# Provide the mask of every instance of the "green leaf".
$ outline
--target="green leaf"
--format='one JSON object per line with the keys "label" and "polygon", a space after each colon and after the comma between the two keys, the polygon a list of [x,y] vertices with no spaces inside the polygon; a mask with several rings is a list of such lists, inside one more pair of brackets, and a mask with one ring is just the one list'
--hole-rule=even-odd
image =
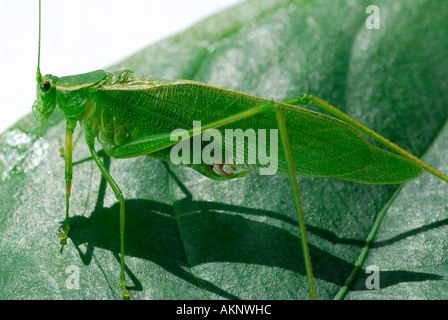
{"label": "green leaf", "polygon": [[[443,1],[377,1],[381,16],[380,30],[365,28],[367,1],[250,1],[200,23],[183,33],[149,47],[112,68],[128,67],[138,72],[169,78],[184,78],[281,101],[306,93],[321,97],[412,153],[447,173],[447,129],[442,129],[448,116],[448,54],[448,4]],[[127,281],[134,299],[306,299],[308,292],[291,191],[286,177],[251,174],[237,181],[214,182],[189,169],[172,166],[148,157],[125,160],[112,160],[102,154],[104,161],[126,198],[126,249]],[[0,299],[87,299],[122,298],[119,283],[119,244],[118,203],[90,157],[82,137],[75,148],[73,185],[71,203],[71,237],[62,254],[56,234],[65,214],[64,162],[59,152],[64,134],[63,116],[59,112],[41,126],[31,114],[0,136]],[[425,173],[424,176],[402,187],[365,185],[324,178],[300,178],[299,184],[303,201],[318,298],[333,299],[349,276],[379,213],[386,213],[363,270],[348,294],[347,298],[445,298],[447,283],[441,280],[446,276],[447,186]],[[372,263],[380,267],[381,290],[367,290],[365,268]],[[79,268],[79,290],[66,288],[73,274],[72,266]]]}

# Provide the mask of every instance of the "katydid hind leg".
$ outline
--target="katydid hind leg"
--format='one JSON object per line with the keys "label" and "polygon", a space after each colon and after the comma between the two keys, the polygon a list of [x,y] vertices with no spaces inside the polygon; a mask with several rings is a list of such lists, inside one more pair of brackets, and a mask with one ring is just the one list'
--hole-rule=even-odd
{"label": "katydid hind leg", "polygon": [[85,137],[91,154],[94,161],[100,170],[106,180],[114,192],[117,199],[120,203],[120,272],[120,282],[124,299],[126,300],[130,298],[129,294],[126,287],[125,272],[124,250],[125,222],[125,200],[120,189],[100,159],[94,147],[94,138]]}
{"label": "katydid hind leg", "polygon": [[[309,294],[311,299],[316,299],[314,280],[312,269],[311,259],[309,253],[309,248],[307,238],[304,218],[295,170],[285,122],[281,109],[277,107],[273,101],[266,101],[252,108],[253,112],[248,111],[238,114],[241,116],[235,115],[229,118],[229,120],[236,121],[253,116],[259,113],[272,112],[276,114],[278,129],[279,129],[281,142],[284,150],[288,168],[288,173],[291,185],[293,190],[293,194],[298,221],[300,236],[304,258],[306,272],[308,283]],[[227,119],[223,119],[209,125],[206,127],[218,127],[229,122]]]}
{"label": "katydid hind leg", "polygon": [[275,109],[281,142],[284,150],[288,168],[288,174],[292,188],[295,206],[297,215],[304,260],[308,283],[310,297],[312,300],[316,300],[316,295],[313,275],[312,270],[311,258],[309,253],[309,249],[306,232],[305,221],[298,187],[297,178],[294,166],[286,125],[281,109]]}
{"label": "katydid hind leg", "polygon": [[311,299],[316,299],[314,280],[312,269],[311,259],[309,253],[309,248],[307,238],[304,218],[297,181],[293,160],[285,123],[281,109],[277,107],[274,101],[266,101],[248,110],[240,113],[204,126],[202,129],[203,132],[209,128],[216,128],[245,118],[249,118],[260,113],[273,112],[276,114],[277,124],[280,134],[281,142],[284,150],[288,168],[288,174],[292,188],[296,212],[298,219],[298,223],[306,272],[308,283],[309,294]]}

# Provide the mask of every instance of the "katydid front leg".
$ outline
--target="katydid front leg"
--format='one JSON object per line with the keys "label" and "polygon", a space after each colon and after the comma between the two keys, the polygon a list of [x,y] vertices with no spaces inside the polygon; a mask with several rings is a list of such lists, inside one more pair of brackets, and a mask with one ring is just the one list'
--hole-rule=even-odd
{"label": "katydid front leg", "polygon": [[[64,159],[65,159],[65,149],[60,138],[59,139],[60,149],[59,149],[61,157]],[[73,147],[73,150],[76,146],[82,135],[82,131],[80,131],[76,139],[73,143],[72,149]]]}
{"label": "katydid front leg", "polygon": [[71,192],[72,170],[72,149],[73,151],[72,139],[73,133],[77,124],[77,121],[67,120],[66,125],[66,151],[65,158],[65,170],[66,192],[66,214],[64,226],[64,233],[58,233],[57,235],[61,240],[60,242],[62,246],[60,251],[62,252],[64,247],[67,243],[67,238],[70,230],[69,219],[69,201]]}
{"label": "katydid front leg", "polygon": [[120,282],[123,294],[122,297],[126,300],[131,299],[126,287],[125,276],[124,247],[125,218],[125,200],[120,189],[100,159],[94,147],[95,137],[86,137],[86,141],[93,159],[108,183],[113,190],[117,200],[120,202],[120,267],[121,271],[120,276]]}

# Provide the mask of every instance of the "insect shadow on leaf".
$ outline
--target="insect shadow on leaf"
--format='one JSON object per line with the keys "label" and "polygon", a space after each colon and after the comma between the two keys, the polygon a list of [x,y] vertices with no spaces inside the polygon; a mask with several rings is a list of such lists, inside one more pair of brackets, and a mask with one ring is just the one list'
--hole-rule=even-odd
{"label": "insect shadow on leaf", "polygon": [[[171,205],[162,202],[143,199],[127,199],[127,214],[131,217],[128,222],[126,234],[128,246],[125,251],[126,255],[154,262],[168,272],[200,289],[223,298],[236,300],[241,298],[236,294],[225,290],[216,285],[188,271],[189,268],[205,263],[222,262],[232,262],[261,265],[286,269],[304,275],[306,274],[304,265],[296,262],[302,253],[297,237],[277,227],[245,218],[243,215],[263,216],[280,220],[295,227],[296,221],[292,218],[276,212],[216,202],[198,201],[194,200],[191,193],[181,180],[171,169],[168,163],[162,162],[170,177],[186,196]],[[119,263],[119,214],[120,204],[116,203],[108,209],[103,206],[107,187],[107,181],[101,176],[97,200],[94,211],[88,216],[74,216],[70,218],[71,228],[70,237],[84,264],[89,265],[94,257],[94,247],[110,250]],[[353,264],[311,245],[309,250],[317,258],[314,267],[315,277],[342,286],[345,280],[340,274],[347,274],[354,268]],[[419,273],[395,270],[382,272],[381,284],[383,288],[401,282],[425,280],[440,280],[439,276],[428,273]],[[355,245],[361,248],[365,243],[361,240],[347,239],[341,238],[322,228],[307,226],[310,232],[335,244]],[[182,239],[176,219],[182,219],[202,231],[187,239]],[[128,289],[143,292],[142,284],[129,267],[125,265],[126,273],[133,283]],[[111,158],[101,150],[98,154],[102,157],[105,166],[109,169],[111,164]],[[76,165],[93,159],[89,157],[73,163]],[[365,286],[351,288],[355,290],[365,290]],[[260,231],[255,235],[250,231],[255,229]],[[188,254],[186,253],[185,242],[188,242]],[[81,245],[87,246],[83,251]],[[241,228],[235,229],[235,224]],[[328,268],[329,264],[335,268]]]}

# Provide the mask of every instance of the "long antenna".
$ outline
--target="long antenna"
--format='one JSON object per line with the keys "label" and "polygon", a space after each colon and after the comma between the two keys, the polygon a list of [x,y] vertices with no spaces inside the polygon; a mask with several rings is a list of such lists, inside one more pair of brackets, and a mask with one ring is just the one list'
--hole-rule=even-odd
{"label": "long antenna", "polygon": [[38,58],[37,71],[36,80],[40,83],[42,79],[42,76],[40,70],[40,57],[41,39],[41,0],[39,0],[39,28],[38,47]]}

